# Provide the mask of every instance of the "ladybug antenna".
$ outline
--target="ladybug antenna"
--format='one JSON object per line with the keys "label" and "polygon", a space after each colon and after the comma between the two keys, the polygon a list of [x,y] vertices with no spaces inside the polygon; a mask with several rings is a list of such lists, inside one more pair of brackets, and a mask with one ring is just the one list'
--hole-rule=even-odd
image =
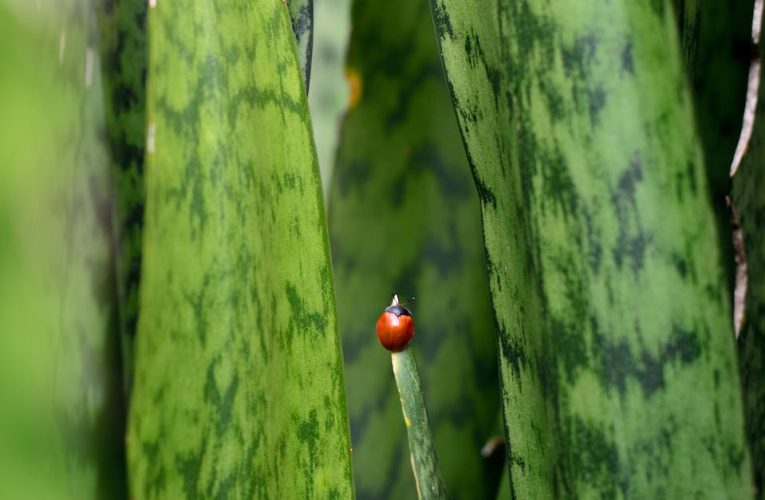
{"label": "ladybug antenna", "polygon": [[391,307],[400,305],[399,304],[399,300],[397,294],[394,294],[392,299],[391,306]]}

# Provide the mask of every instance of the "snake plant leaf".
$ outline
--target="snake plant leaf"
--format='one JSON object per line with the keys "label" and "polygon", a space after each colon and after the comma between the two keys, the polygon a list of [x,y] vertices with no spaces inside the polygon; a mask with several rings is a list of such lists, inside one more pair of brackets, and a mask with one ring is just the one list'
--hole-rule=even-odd
{"label": "snake plant leaf", "polygon": [[329,215],[339,321],[345,359],[356,490],[359,498],[416,498],[404,423],[387,353],[375,338],[375,322],[395,291],[404,302],[410,298],[416,330],[411,349],[417,352],[436,451],[449,494],[455,498],[484,498],[492,482],[479,451],[493,433],[499,406],[495,339],[481,239],[479,206],[442,71],[427,3],[420,2],[370,0],[353,2],[353,27],[347,72],[355,92],[344,124],[331,189]]}
{"label": "snake plant leaf", "polygon": [[765,436],[763,432],[765,425],[765,238],[763,234],[763,222],[765,218],[765,199],[762,194],[765,189],[765,105],[765,87],[760,83],[752,138],[745,156],[733,179],[732,199],[741,229],[744,244],[746,264],[746,292],[742,326],[739,334],[738,345],[739,361],[743,387],[747,439],[751,452],[757,498],[765,496]]}
{"label": "snake plant leaf", "polygon": [[[146,36],[146,0],[141,0],[96,1],[101,41],[101,61],[103,66],[107,129],[114,171],[117,200],[114,225],[117,260],[117,284],[124,377],[127,395],[129,392],[133,367],[133,352],[138,314],[138,287],[140,280],[141,246],[145,198],[144,187],[144,157],[146,130],[145,103],[145,81],[147,57]],[[311,70],[313,0],[295,1],[288,3],[294,33],[296,37],[300,62],[307,89]]]}
{"label": "snake plant leaf", "polygon": [[147,101],[147,203],[135,377],[129,420],[128,454],[131,490],[136,497],[351,498],[350,446],[339,338],[337,332],[329,251],[319,177],[303,83],[286,4],[263,0],[228,0],[212,4],[203,0],[159,1],[149,11],[149,67]]}
{"label": "snake plant leaf", "polygon": [[432,0],[433,15],[455,107],[480,196],[493,306],[499,330],[501,377],[512,497],[522,498],[581,497],[744,497],[751,492],[750,460],[744,441],[742,415],[730,311],[730,290],[726,285],[700,146],[695,129],[674,18],[668,1],[582,2],[527,0],[495,0],[479,9],[456,0]]}
{"label": "snake plant leaf", "polygon": [[115,314],[109,220],[112,200],[106,145],[101,135],[104,125],[100,70],[97,55],[95,13],[89,1],[64,1],[0,3],[0,136],[0,354],[0,498],[126,498],[124,423]]}
{"label": "snake plant leaf", "polygon": [[146,130],[145,103],[145,81],[147,57],[146,36],[146,0],[96,1],[100,40],[100,51],[103,79],[106,126],[114,182],[115,200],[113,227],[113,242],[116,259],[116,279],[118,312],[125,394],[129,395],[133,371],[133,354],[138,315],[138,294],[141,266],[141,248],[145,199],[144,184],[144,157]]}
{"label": "snake plant leaf", "polygon": [[296,39],[298,58],[305,85],[306,93],[308,92],[310,80],[312,58],[314,5],[313,0],[292,0],[287,2],[293,31]]}

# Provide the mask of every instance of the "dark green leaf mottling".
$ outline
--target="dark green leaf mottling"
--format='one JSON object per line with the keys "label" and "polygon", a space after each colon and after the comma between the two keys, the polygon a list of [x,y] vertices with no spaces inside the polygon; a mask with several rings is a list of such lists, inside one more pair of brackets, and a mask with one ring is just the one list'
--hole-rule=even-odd
{"label": "dark green leaf mottling", "polygon": [[[517,498],[626,497],[640,498],[745,497],[751,488],[730,316],[730,291],[727,287],[682,65],[675,23],[664,1],[611,2],[585,1],[494,0],[480,8],[454,0],[432,0],[433,15],[458,118],[480,196],[493,306],[499,329],[501,375],[510,468],[510,494]],[[466,52],[466,39],[481,51]]]}
{"label": "dark green leaf mottling", "polygon": [[160,2],[149,13],[149,53],[146,223],[135,378],[128,441],[132,494],[141,498],[352,498],[350,447],[339,339],[337,335],[328,245],[319,177],[302,79],[286,5],[278,1],[250,0]]}

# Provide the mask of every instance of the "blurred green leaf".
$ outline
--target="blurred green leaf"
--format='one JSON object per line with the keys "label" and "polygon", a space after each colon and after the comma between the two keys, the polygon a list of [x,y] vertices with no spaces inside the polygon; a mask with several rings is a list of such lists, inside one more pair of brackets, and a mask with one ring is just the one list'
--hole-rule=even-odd
{"label": "blurred green leaf", "polygon": [[77,0],[38,2],[34,8],[20,4],[0,4],[0,166],[0,352],[0,498],[126,498],[124,446],[124,423],[113,288],[110,219],[113,200],[106,151],[101,132],[104,126],[101,83],[97,52],[94,10],[90,2]]}
{"label": "blurred green leaf", "polygon": [[330,187],[342,115],[347,105],[348,97],[348,87],[344,75],[344,65],[350,29],[350,0],[316,0],[314,20],[314,48],[312,56],[312,79],[309,94],[309,103],[324,194],[327,200]]}
{"label": "blurred green leaf", "polygon": [[353,29],[347,69],[352,88],[351,107],[344,122],[331,191],[329,213],[340,329],[344,347],[356,487],[359,498],[412,498],[416,496],[400,405],[390,368],[390,355],[376,342],[375,322],[395,291],[404,302],[411,297],[416,331],[413,345],[420,362],[426,401],[440,465],[450,495],[456,498],[484,498],[491,483],[479,451],[492,432],[499,408],[494,327],[490,310],[477,199],[442,72],[427,3],[360,1],[353,3]]}
{"label": "blurred green leaf", "polygon": [[512,498],[509,486],[509,477],[507,474],[503,474],[501,480],[499,489],[496,496],[497,499],[504,499],[504,500]]}
{"label": "blurred green leaf", "polygon": [[433,0],[434,19],[457,113],[480,195],[493,305],[499,329],[501,377],[508,443],[511,495],[520,498],[583,497],[746,497],[751,486],[730,317],[730,290],[726,285],[699,143],[695,131],[675,24],[668,2],[557,2],[495,0],[479,9],[456,0]]}
{"label": "blurred green leaf", "polygon": [[146,219],[135,381],[131,407],[128,443],[132,493],[137,497],[349,498],[352,494],[349,440],[339,340],[337,334],[329,252],[318,171],[303,84],[286,4],[259,0],[160,2],[149,12],[149,55]]}

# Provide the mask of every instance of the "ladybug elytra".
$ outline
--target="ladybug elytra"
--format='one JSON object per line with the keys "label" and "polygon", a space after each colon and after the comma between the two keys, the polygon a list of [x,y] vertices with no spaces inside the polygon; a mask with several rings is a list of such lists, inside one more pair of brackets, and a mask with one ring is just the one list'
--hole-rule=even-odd
{"label": "ladybug elytra", "polygon": [[414,334],[414,324],[411,313],[408,309],[400,305],[397,295],[394,295],[391,305],[385,309],[378,319],[376,325],[376,329],[378,340],[383,347],[391,351],[396,352],[405,349],[411,340]]}

